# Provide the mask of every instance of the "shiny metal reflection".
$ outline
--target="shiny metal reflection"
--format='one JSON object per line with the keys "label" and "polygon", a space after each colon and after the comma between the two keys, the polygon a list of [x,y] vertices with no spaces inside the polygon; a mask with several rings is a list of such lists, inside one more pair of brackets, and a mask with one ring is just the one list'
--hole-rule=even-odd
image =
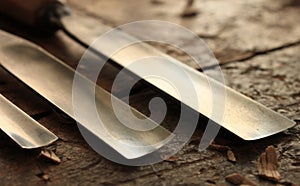
{"label": "shiny metal reflection", "polygon": [[12,139],[21,147],[27,149],[31,149],[46,146],[52,143],[58,139],[55,135],[43,126],[33,119],[12,103],[8,100],[2,95],[0,95],[0,129],[4,132]]}
{"label": "shiny metal reflection", "polygon": [[[143,71],[150,71],[154,73],[160,68],[169,69],[168,73],[173,73],[173,81],[179,81],[183,78],[182,74],[175,73],[176,69],[172,67],[179,67],[189,76],[196,89],[198,96],[199,107],[189,104],[194,100],[189,100],[185,102],[169,87],[150,79],[146,81],[169,95],[191,107],[193,109],[202,114],[233,133],[245,140],[254,140],[266,137],[277,133],[287,129],[295,125],[295,122],[279,114],[259,103],[245,96],[190,67],[171,57],[166,55],[147,44],[143,42],[123,48],[124,43],[128,43],[128,41],[136,42],[138,39],[131,36],[120,30],[115,29],[111,37],[106,37],[102,43],[98,42],[92,47],[104,55],[111,57],[117,64],[127,69],[137,76],[142,77]],[[104,26],[97,26],[97,21],[83,15],[78,16],[76,15],[64,17],[62,21],[68,31],[77,37],[88,46],[97,40],[109,28]],[[225,89],[227,94],[225,98],[225,110],[223,119],[213,116],[212,111],[214,106],[211,101],[215,99],[210,89],[210,85],[220,89]],[[150,56],[164,57],[169,60],[165,60],[158,65],[153,65],[153,63],[144,64],[140,69],[130,69],[130,64],[137,60]],[[123,49],[112,56],[109,55],[114,53],[116,48],[121,48]]]}
{"label": "shiny metal reflection", "polygon": [[[0,32],[0,64],[11,73],[43,97],[74,119],[77,119],[73,113],[72,96],[72,91],[73,79],[75,71],[69,67],[53,57],[52,57],[40,48],[33,44],[10,34],[4,32]],[[145,118],[148,122],[159,126],[149,131],[141,132],[130,129],[123,125],[114,115],[114,111],[109,103],[111,97],[110,93],[98,86],[96,86],[95,98],[98,112],[101,113],[101,118],[104,122],[107,131],[111,134],[109,136],[98,130],[84,119],[77,121],[88,130],[114,149],[128,159],[134,159],[148,154],[162,147],[167,141],[166,141],[172,134],[168,131],[133,108],[132,110],[138,118]],[[82,96],[88,96],[93,95],[89,90],[82,90]],[[126,104],[114,97],[111,99],[116,99],[121,104]]]}

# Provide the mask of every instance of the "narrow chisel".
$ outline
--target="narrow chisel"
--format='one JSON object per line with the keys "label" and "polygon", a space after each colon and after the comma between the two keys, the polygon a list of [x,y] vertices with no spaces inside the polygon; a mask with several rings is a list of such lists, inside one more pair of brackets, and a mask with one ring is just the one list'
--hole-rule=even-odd
{"label": "narrow chisel", "polygon": [[33,119],[12,103],[2,95],[0,95],[0,129],[8,135],[12,139],[21,147],[27,149],[31,149],[46,146],[52,143],[58,139],[55,135],[43,126]]}

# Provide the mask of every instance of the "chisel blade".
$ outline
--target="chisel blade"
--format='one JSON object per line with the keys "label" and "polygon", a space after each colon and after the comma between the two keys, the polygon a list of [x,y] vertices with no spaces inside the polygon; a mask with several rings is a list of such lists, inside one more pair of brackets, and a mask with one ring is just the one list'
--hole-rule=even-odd
{"label": "chisel blade", "polygon": [[[137,77],[143,77],[147,71],[154,74],[160,69],[166,69],[165,73],[169,73],[173,82],[179,82],[186,78],[186,74],[189,77],[196,91],[197,97],[191,97],[187,100],[183,100],[172,88],[154,79],[145,79],[145,81],[198,112],[245,140],[254,140],[266,137],[277,133],[287,129],[295,125],[295,122],[279,114],[259,103],[222,84],[198,71],[167,55],[157,50],[153,47],[143,42],[138,42],[139,40],[119,29],[114,29],[112,36],[106,35],[104,39],[100,37],[110,28],[87,16],[72,14],[74,15],[62,17],[62,22],[68,34],[74,36],[82,43],[86,46],[91,46],[93,50],[101,54],[110,58],[113,62],[129,71]],[[217,116],[212,113],[214,99],[213,95],[223,94],[224,91],[216,92],[212,93],[210,87],[216,87],[216,90],[225,90],[226,94],[224,100],[224,111],[222,119],[217,113]],[[138,60],[149,57],[150,56],[156,56],[166,59],[155,63],[144,63],[137,68],[132,68],[132,64]],[[139,43],[129,46],[123,48],[123,43]],[[179,67],[185,73],[177,73]],[[102,42],[98,42],[94,43],[99,37]],[[196,101],[197,99],[199,104],[189,104]],[[112,50],[122,48],[117,52]]]}
{"label": "chisel blade", "polygon": [[8,135],[12,139],[21,147],[26,149],[30,149],[37,148],[49,145],[58,139],[56,135],[55,135],[36,121],[29,116],[16,106],[8,100],[2,95],[0,95],[0,129]]}
{"label": "chisel blade", "polygon": [[[172,138],[172,133],[160,126],[155,122],[133,108],[131,108],[132,112],[139,118],[144,118],[146,123],[156,128],[146,131],[140,131],[129,128],[123,125],[115,115],[114,111],[110,102],[111,99],[119,103],[122,108],[128,106],[117,98],[113,96],[101,87],[97,86],[86,78],[82,76],[81,79],[91,89],[85,89],[79,90],[82,97],[90,97],[92,94],[96,104],[96,108],[101,117],[104,127],[102,131],[96,123],[89,123],[89,118],[91,113],[87,112],[86,117],[78,118],[75,116],[73,108],[72,95],[73,80],[75,72],[74,70],[48,54],[40,48],[29,42],[7,33],[0,31],[0,65],[51,103],[60,109],[72,118],[76,120],[82,126],[91,133],[104,142],[127,159],[133,159],[138,158],[153,152],[160,148]],[[85,103],[81,107],[94,105],[92,103]],[[134,125],[139,125],[134,121],[127,121]],[[82,110],[89,110],[88,107]],[[95,92],[92,91],[94,85]]]}

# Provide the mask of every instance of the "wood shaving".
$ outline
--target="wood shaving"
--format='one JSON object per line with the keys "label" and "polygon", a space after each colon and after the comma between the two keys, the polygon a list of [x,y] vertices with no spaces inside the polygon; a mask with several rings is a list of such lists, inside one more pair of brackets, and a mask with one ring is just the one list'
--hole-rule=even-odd
{"label": "wood shaving", "polygon": [[268,146],[265,151],[266,152],[262,153],[258,160],[258,168],[259,176],[268,180],[275,181],[279,181],[280,179],[280,175],[278,171],[279,164],[278,163],[276,152],[274,147],[272,146]]}
{"label": "wood shaving", "polygon": [[220,145],[213,143],[208,147],[214,150],[221,151],[227,151],[232,149],[228,146]]}
{"label": "wood shaving", "polygon": [[228,150],[227,153],[227,159],[231,162],[235,163],[237,161],[235,155],[232,150]]}
{"label": "wood shaving", "polygon": [[50,178],[48,174],[44,173],[39,173],[41,174],[37,174],[37,176],[45,181],[45,182],[50,181]]}
{"label": "wood shaving", "polygon": [[228,161],[235,163],[237,160],[234,153],[233,152],[231,148],[231,147],[223,145],[219,145],[219,144],[212,143],[209,147],[211,149],[223,152],[226,152],[227,153],[227,157]]}
{"label": "wood shaving", "polygon": [[165,161],[170,162],[174,162],[178,160],[180,158],[177,156],[171,156],[169,157],[165,155],[161,155],[161,158]]}
{"label": "wood shaving", "polygon": [[51,150],[45,149],[41,151],[40,156],[41,157],[51,161],[52,162],[57,164],[61,163],[61,162],[60,158]]}
{"label": "wood shaving", "polygon": [[50,179],[49,175],[45,174],[42,176],[42,179],[45,181],[49,181]]}
{"label": "wood shaving", "polygon": [[237,173],[233,173],[233,174],[226,176],[225,179],[226,181],[234,185],[242,185],[257,186],[257,185],[245,177]]}

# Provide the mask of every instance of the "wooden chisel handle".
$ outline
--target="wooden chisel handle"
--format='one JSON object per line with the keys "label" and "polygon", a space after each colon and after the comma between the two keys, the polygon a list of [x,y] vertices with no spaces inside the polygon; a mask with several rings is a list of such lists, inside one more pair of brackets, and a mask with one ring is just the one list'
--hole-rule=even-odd
{"label": "wooden chisel handle", "polygon": [[52,29],[59,26],[57,26],[60,16],[65,14],[69,14],[68,8],[64,5],[64,1],[58,0],[0,0],[0,13],[15,19],[27,25],[37,27],[47,27],[47,29]]}

